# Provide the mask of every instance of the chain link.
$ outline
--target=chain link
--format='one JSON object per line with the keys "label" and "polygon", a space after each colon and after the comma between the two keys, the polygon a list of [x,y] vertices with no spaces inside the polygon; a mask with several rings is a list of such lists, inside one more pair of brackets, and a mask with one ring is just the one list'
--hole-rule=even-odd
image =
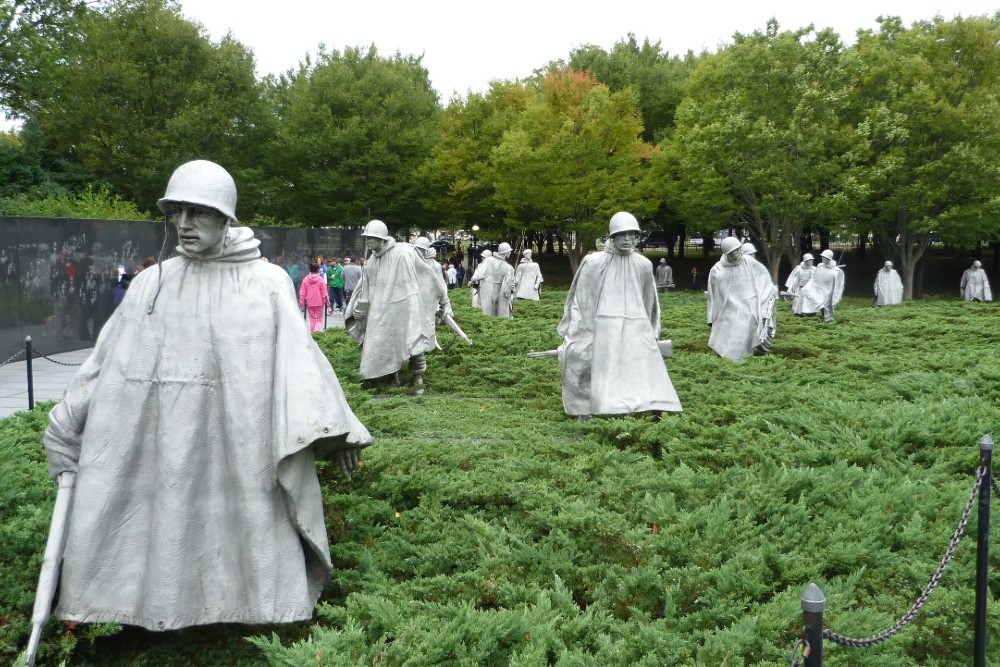
{"label": "chain link", "polygon": [[[804,664],[804,658],[808,655],[809,645],[805,639],[799,639],[793,646],[790,658],[790,667],[799,667]],[[797,659],[796,655],[800,647],[804,647],[803,652],[802,659]]]}
{"label": "chain link", "polygon": [[83,365],[83,362],[77,363],[69,363],[56,360],[44,354],[39,352],[33,348],[32,350],[33,354],[33,358],[43,358],[55,364],[63,366],[74,367]]}
{"label": "chain link", "polygon": [[24,353],[24,348],[21,348],[20,350],[7,360],[1,364],[0,363],[0,368],[7,365],[15,360],[19,357]]}
{"label": "chain link", "polygon": [[[977,476],[968,502],[966,506],[946,552],[939,566],[927,586],[914,604],[906,614],[890,628],[874,635],[860,639],[843,636],[824,628],[823,636],[839,645],[853,647],[869,647],[880,643],[895,635],[914,619],[938,585],[941,576],[954,556],[956,548],[964,535],[969,516],[973,508],[982,483],[987,472],[986,466],[980,466],[977,472]],[[997,483],[991,479],[995,489]]]}

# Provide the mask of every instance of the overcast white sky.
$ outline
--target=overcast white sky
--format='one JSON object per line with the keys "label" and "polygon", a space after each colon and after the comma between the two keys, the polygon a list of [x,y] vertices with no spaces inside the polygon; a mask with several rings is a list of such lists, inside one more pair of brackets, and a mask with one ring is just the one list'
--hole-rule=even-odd
{"label": "overcast white sky", "polygon": [[185,16],[203,24],[216,41],[228,31],[256,53],[259,74],[279,73],[295,66],[321,42],[329,49],[375,44],[381,53],[422,54],[432,82],[445,103],[455,91],[463,95],[470,89],[483,93],[492,79],[522,79],[551,60],[566,59],[573,48],[592,43],[607,49],[631,31],[641,41],[647,36],[672,54],[715,49],[721,44],[731,42],[733,33],[763,29],[768,19],[775,16],[783,29],[796,29],[812,23],[818,28],[832,27],[850,44],[857,29],[875,28],[878,15],[900,15],[906,24],[940,14],[946,17],[992,14],[1000,9],[1000,1],[970,0],[746,0],[741,2],[713,0],[577,0],[572,2],[540,0],[497,0],[491,3],[473,0],[241,0],[231,3],[218,0],[179,0]]}

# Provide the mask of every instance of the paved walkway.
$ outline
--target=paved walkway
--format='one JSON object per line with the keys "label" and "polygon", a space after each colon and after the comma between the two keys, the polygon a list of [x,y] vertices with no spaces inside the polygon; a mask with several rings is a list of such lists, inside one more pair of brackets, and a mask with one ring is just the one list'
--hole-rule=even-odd
{"label": "paved walkway", "polygon": [[[63,364],[75,364],[71,366],[54,363],[45,358],[34,358],[32,362],[33,390],[35,402],[61,400],[66,388],[78,370],[79,366],[91,353],[91,349],[83,349],[74,351],[50,355],[50,358]],[[20,360],[0,367],[0,419],[8,417],[19,411],[28,410],[27,365],[25,361]],[[327,320],[327,328],[343,328],[344,324],[342,313],[334,312]]]}

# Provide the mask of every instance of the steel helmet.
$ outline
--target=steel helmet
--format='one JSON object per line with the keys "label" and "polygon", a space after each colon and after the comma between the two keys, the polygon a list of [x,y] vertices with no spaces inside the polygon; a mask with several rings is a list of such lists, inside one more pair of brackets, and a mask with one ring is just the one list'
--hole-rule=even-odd
{"label": "steel helmet", "polygon": [[751,255],[756,253],[757,251],[756,247],[750,242],[742,243],[741,250],[743,255]]}
{"label": "steel helmet", "polygon": [[829,249],[825,249],[820,253],[821,257],[832,260],[834,259],[834,255],[833,251]]}
{"label": "steel helmet", "polygon": [[491,257],[493,253],[490,250],[486,249],[481,252],[481,259],[485,260],[486,258]]}
{"label": "steel helmet", "polygon": [[533,252],[531,249],[525,249],[523,252],[523,257],[526,259],[531,259]]}
{"label": "steel helmet", "polygon": [[217,210],[229,219],[233,223],[237,222],[235,211],[237,200],[237,193],[235,183],[231,175],[220,165],[206,160],[194,160],[179,166],[173,173],[168,183],[164,197],[158,200],[157,205],[165,214],[170,204],[181,203],[203,206]]}
{"label": "steel helmet", "polygon": [[388,233],[387,226],[382,221],[376,220],[371,220],[362,231],[361,236],[366,237],[364,236],[379,238],[385,240],[390,240],[391,238]]}
{"label": "steel helmet", "polygon": [[623,211],[613,215],[610,221],[609,228],[609,235],[614,236],[615,234],[627,231],[641,231],[637,220],[633,214]]}
{"label": "steel helmet", "polygon": [[416,239],[413,244],[416,247],[422,250],[426,250],[430,249],[430,242],[427,237],[421,236]]}
{"label": "steel helmet", "polygon": [[496,252],[497,255],[504,257],[508,256],[511,252],[512,248],[510,244],[506,242],[502,242],[499,246]]}
{"label": "steel helmet", "polygon": [[803,262],[804,261],[812,261],[814,260],[814,256],[810,253],[805,253],[802,257]]}
{"label": "steel helmet", "polygon": [[727,254],[742,247],[739,240],[731,235],[721,240],[721,249],[723,254]]}
{"label": "steel helmet", "polygon": [[981,268],[982,264],[981,261],[978,260],[974,260],[973,265],[972,263],[973,268]]}

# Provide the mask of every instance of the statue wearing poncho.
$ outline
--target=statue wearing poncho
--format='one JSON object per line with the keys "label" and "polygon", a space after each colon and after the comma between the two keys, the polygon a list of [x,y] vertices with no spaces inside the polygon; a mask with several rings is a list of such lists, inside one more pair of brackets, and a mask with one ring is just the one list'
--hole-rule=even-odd
{"label": "statue wearing poncho", "polygon": [[805,315],[822,312],[824,321],[833,322],[835,315],[835,307],[842,300],[845,284],[845,274],[835,261],[831,249],[826,249],[821,253],[822,263],[816,269],[812,277],[801,290],[795,305],[795,314]]}
{"label": "statue wearing poncho", "polygon": [[435,348],[435,313],[438,308],[439,296],[422,288],[426,285],[443,283],[439,266],[425,263],[413,246],[407,243],[398,243],[389,235],[384,223],[375,219],[369,222],[362,234],[371,253],[364,263],[362,278],[345,310],[345,327],[360,345],[360,372],[363,379],[377,379],[397,373],[407,361],[416,387],[423,383],[421,377],[426,368],[424,354]]}
{"label": "statue wearing poncho", "polygon": [[[349,408],[332,367],[302,325],[290,278],[281,268],[259,260],[258,242],[248,228],[227,229],[236,218],[227,210],[216,248],[200,248],[199,231],[185,230],[180,222],[181,254],[139,274],[103,330],[92,353],[53,410],[44,439],[52,477],[76,472],[76,492],[69,524],[56,616],[66,621],[119,622],[157,630],[220,622],[267,623],[308,619],[332,568],[314,459],[330,455],[353,458],[371,436]],[[219,216],[192,196],[170,216]]]}
{"label": "statue wearing poncho", "polygon": [[898,274],[894,269],[891,261],[886,261],[883,269],[878,272],[873,286],[876,306],[896,305],[902,303],[903,292],[903,288],[901,280]]}
{"label": "statue wearing poncho", "polygon": [[708,281],[707,323],[712,327],[708,345],[721,356],[740,362],[748,356],[769,351],[776,327],[774,308],[777,292],[766,269],[762,264],[743,255],[739,241],[728,236],[722,243],[723,255],[710,271]]}
{"label": "statue wearing poncho", "polygon": [[[562,395],[566,414],[576,416],[629,414],[646,411],[681,412],[682,406],[670,380],[657,344],[660,331],[660,312],[652,266],[649,260],[631,250],[638,237],[638,223],[629,213],[619,213],[612,219],[611,238],[604,251],[586,256],[575,275],[565,305],[564,314],[557,331],[564,340],[558,351],[562,372]],[[617,232],[620,225],[628,228]]]}
{"label": "statue wearing poncho", "polygon": [[532,252],[529,248],[523,252],[523,259],[518,264],[514,274],[515,291],[514,298],[520,299],[540,301],[540,285],[543,281],[539,265],[532,258]]}

